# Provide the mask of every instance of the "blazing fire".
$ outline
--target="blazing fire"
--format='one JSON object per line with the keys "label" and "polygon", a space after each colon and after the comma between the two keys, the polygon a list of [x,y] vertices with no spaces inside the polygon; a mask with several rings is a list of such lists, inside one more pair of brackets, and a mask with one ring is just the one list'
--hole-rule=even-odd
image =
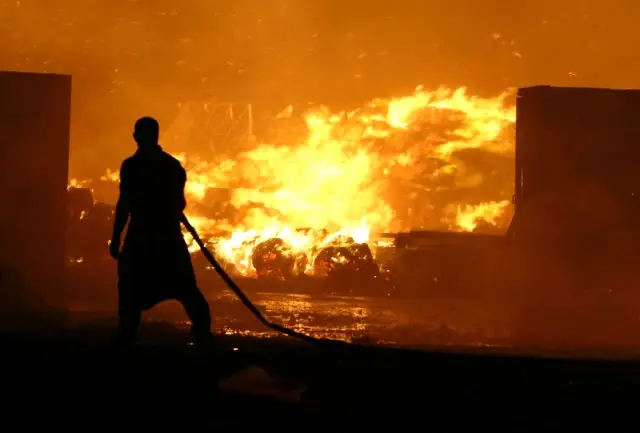
{"label": "blazing fire", "polygon": [[[464,88],[453,90],[442,88],[430,92],[419,87],[411,96],[375,100],[360,109],[349,112],[332,113],[325,106],[303,113],[305,135],[292,133],[283,142],[256,144],[253,149],[235,154],[213,155],[207,160],[184,154],[174,153],[188,171],[187,195],[189,202],[187,214],[193,225],[204,235],[219,257],[238,273],[247,276],[256,276],[258,263],[271,260],[284,260],[293,273],[317,274],[328,263],[346,260],[341,249],[355,245],[374,245],[382,233],[426,227],[473,232],[479,224],[496,226],[510,204],[503,196],[494,201],[483,200],[473,203],[450,203],[446,206],[429,205],[428,196],[444,190],[478,185],[482,182],[477,173],[469,174],[457,155],[461,151],[478,150],[495,154],[511,155],[514,148],[511,130],[515,120],[515,109],[506,103],[510,91],[490,99],[470,96]],[[168,150],[172,148],[171,138],[188,134],[183,123],[177,123],[165,131],[163,143]],[[295,110],[290,106],[278,116],[278,121],[296,121]],[[117,172],[108,170],[101,180],[118,182]],[[87,181],[71,180],[70,187],[81,187],[91,184]],[[335,255],[322,254],[327,248],[333,248]]]}

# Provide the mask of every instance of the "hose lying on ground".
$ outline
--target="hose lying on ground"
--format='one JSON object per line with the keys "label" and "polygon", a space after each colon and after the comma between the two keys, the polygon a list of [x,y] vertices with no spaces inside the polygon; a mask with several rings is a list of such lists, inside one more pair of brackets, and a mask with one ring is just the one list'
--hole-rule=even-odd
{"label": "hose lying on ground", "polygon": [[261,312],[244,293],[218,262],[202,241],[194,227],[190,223],[183,213],[181,220],[183,224],[201,250],[205,257],[227,285],[256,318],[263,324],[269,328],[279,333],[311,343],[334,344],[347,344],[342,341],[316,338],[302,333],[297,332],[283,326],[268,321]]}

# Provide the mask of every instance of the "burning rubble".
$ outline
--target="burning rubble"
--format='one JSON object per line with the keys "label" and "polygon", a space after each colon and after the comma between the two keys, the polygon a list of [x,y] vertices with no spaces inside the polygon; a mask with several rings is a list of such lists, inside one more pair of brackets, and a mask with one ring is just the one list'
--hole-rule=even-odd
{"label": "burning rubble", "polygon": [[[501,232],[508,224],[512,191],[515,108],[507,103],[509,92],[490,98],[470,97],[464,88],[453,90],[443,88],[430,92],[419,87],[411,96],[372,101],[363,108],[348,112],[333,113],[324,107],[312,109],[299,116],[288,106],[273,123],[280,125],[277,140],[269,144],[257,142],[252,148],[234,153],[228,149],[212,152],[210,158],[180,153],[180,141],[194,132],[185,130],[185,122],[177,122],[164,132],[162,141],[166,150],[181,160],[188,172],[186,192],[189,203],[186,214],[218,257],[235,274],[250,277],[271,277],[281,279],[297,275],[326,276],[348,272],[359,272],[373,277],[378,274],[377,251],[392,244],[381,236],[385,233],[407,231],[412,229],[471,232]],[[109,169],[97,180],[71,180],[69,184],[71,232],[75,238],[70,253],[74,261],[84,260],[90,250],[105,256],[113,209],[109,205],[93,203],[92,189],[95,194],[98,186],[116,191],[117,170]],[[85,239],[105,236],[90,246]],[[86,236],[87,226],[100,235]],[[185,235],[194,253],[198,247]]]}

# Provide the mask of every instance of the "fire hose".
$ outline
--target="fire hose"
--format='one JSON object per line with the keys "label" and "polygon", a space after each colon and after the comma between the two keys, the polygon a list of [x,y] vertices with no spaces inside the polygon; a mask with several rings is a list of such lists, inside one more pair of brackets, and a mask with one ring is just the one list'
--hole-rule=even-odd
{"label": "fire hose", "polygon": [[277,332],[309,343],[336,344],[346,344],[338,340],[316,338],[293,330],[269,321],[247,296],[237,284],[227,273],[206,246],[195,229],[188,220],[184,214],[181,215],[181,221],[194,240],[201,250],[207,260],[223,280],[228,287],[239,299],[242,303],[256,318],[256,319],[267,327]]}

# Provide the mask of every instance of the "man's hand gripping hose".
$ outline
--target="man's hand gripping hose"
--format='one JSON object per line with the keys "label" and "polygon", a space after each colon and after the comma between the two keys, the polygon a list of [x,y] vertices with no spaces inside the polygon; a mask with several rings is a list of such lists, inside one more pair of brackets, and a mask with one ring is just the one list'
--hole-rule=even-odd
{"label": "man's hand gripping hose", "polygon": [[334,344],[345,344],[344,342],[335,340],[315,338],[305,334],[297,332],[277,324],[268,321],[259,310],[244,293],[218,262],[202,241],[194,227],[190,223],[183,213],[180,220],[201,250],[205,257],[224,281],[229,288],[261,323],[273,330],[282,334],[311,343]]}

